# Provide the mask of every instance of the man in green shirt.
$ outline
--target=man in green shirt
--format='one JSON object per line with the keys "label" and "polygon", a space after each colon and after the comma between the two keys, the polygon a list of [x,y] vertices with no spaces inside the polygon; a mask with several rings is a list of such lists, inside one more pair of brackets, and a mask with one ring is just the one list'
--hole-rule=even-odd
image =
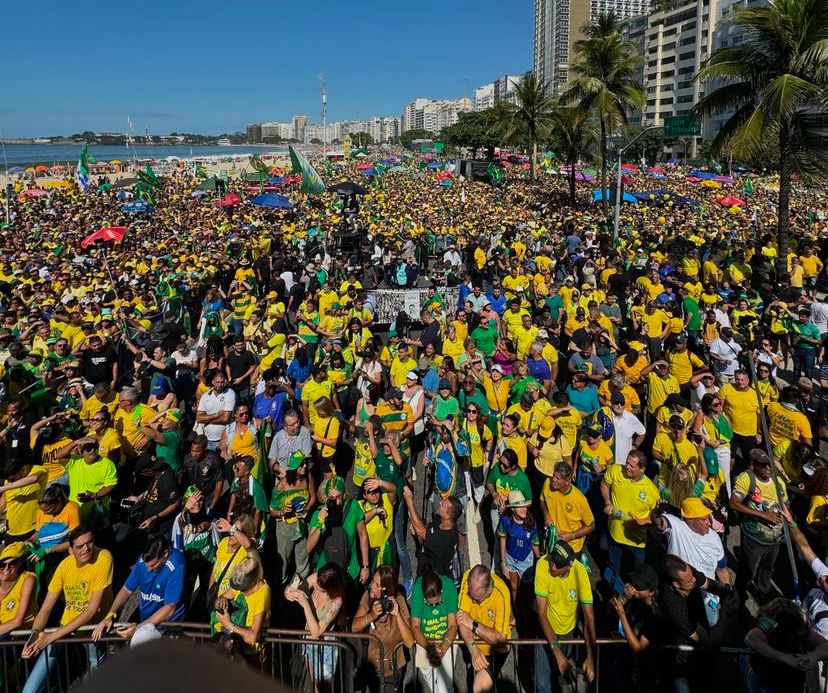
{"label": "man in green shirt", "polygon": [[451,393],[451,383],[445,379],[439,380],[438,391],[438,396],[434,398],[430,406],[430,416],[433,424],[438,427],[443,422],[450,416],[457,418],[459,411],[459,402]]}
{"label": "man in green shirt", "polygon": [[155,455],[158,459],[163,461],[177,474],[181,467],[181,457],[180,453],[181,439],[179,428],[179,423],[181,419],[181,411],[176,409],[160,412],[145,426],[141,428],[142,433],[156,443]]}
{"label": "man in green shirt", "polygon": [[496,344],[499,336],[498,333],[497,325],[485,315],[481,315],[479,326],[473,330],[470,336],[474,341],[476,346],[487,358],[491,358],[495,351]]}
{"label": "man in green shirt", "polygon": [[[810,319],[810,311],[805,308],[801,308],[796,316],[789,309],[787,312],[791,319],[785,320],[784,324],[791,331],[794,345],[793,356],[793,377],[792,382],[796,382],[803,373],[809,378],[813,377],[817,350],[821,343],[821,334],[818,327]],[[797,317],[797,321],[793,321],[792,317]]]}
{"label": "man in green shirt", "polygon": [[689,347],[694,353],[700,344],[702,320],[698,301],[689,293],[688,289],[683,286],[679,288],[679,293],[682,298],[682,304],[684,316],[684,325],[688,335]]}

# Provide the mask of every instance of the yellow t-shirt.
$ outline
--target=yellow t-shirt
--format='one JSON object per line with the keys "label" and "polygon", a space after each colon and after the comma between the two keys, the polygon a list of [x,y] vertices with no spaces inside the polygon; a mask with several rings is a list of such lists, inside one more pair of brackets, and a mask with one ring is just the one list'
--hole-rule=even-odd
{"label": "yellow t-shirt", "polygon": [[38,502],[47,483],[47,469],[40,465],[32,465],[30,474],[37,476],[37,480],[20,488],[7,490],[4,495],[6,507],[6,517],[8,524],[8,534],[18,537],[27,536],[34,532],[36,519],[39,511]]}
{"label": "yellow t-shirt", "polygon": [[816,495],[811,498],[809,511],[806,520],[808,527],[814,534],[818,536],[820,544],[825,544],[828,539],[828,496],[822,495]]}
{"label": "yellow t-shirt", "polygon": [[[271,592],[270,587],[264,580],[259,588],[250,594],[244,596],[247,606],[247,611],[245,619],[244,626],[249,629],[253,627],[256,616],[263,613],[263,618],[260,632],[263,633],[269,627],[271,612]],[[258,642],[252,646],[245,644],[243,650],[249,653],[258,651],[261,647],[261,642]],[[239,595],[239,590],[230,590],[233,599]]]}
{"label": "yellow t-shirt", "polygon": [[615,362],[614,367],[625,375],[627,382],[632,385],[637,384],[641,379],[641,372],[650,362],[643,356],[639,355],[638,359],[632,364],[628,363],[625,357],[620,358]]}
{"label": "yellow t-shirt", "polygon": [[517,456],[519,468],[525,471],[527,466],[527,455],[526,438],[517,434],[512,436],[504,437],[503,436],[502,441],[507,448],[514,450]]}
{"label": "yellow t-shirt", "polygon": [[113,600],[112,588],[113,572],[113,561],[110,552],[105,549],[95,549],[96,553],[88,564],[78,568],[76,560],[71,554],[59,564],[48,586],[48,592],[55,594],[63,594],[66,604],[59,624],[66,625],[83,613],[89,606],[93,594],[103,590],[104,595],[99,608],[90,622],[96,623],[108,612]]}
{"label": "yellow t-shirt", "polygon": [[329,378],[319,383],[314,378],[310,378],[302,387],[301,401],[308,404],[309,418],[311,425],[315,422],[318,416],[314,406],[314,402],[321,397],[325,397],[332,398],[333,384]]}
{"label": "yellow t-shirt", "polygon": [[667,398],[671,394],[678,394],[680,391],[680,385],[676,378],[668,374],[664,379],[652,370],[648,375],[648,381],[649,389],[647,407],[650,413],[654,414],[659,407],[663,405]]}
{"label": "yellow t-shirt", "polygon": [[669,372],[682,385],[689,383],[693,374],[693,368],[701,368],[705,365],[698,356],[686,349],[684,352],[670,351],[666,359],[670,365]]}
{"label": "yellow t-shirt", "polygon": [[[371,570],[383,564],[383,550],[391,536],[393,529],[393,505],[387,493],[382,493],[380,497],[381,503],[381,508],[385,510],[386,516],[384,520],[378,516],[374,516],[371,520],[365,523],[366,532],[370,548],[379,550],[378,561],[377,565],[371,566]],[[361,507],[365,514],[376,507],[366,501],[359,501]]]}
{"label": "yellow t-shirt", "polygon": [[[552,524],[556,527],[559,536],[565,533],[575,532],[585,526],[590,526],[594,524],[594,516],[585,497],[581,491],[572,484],[566,493],[553,490],[549,478],[545,478],[541,495]],[[577,553],[581,551],[585,541],[585,536],[568,542],[572,549]]]}
{"label": "yellow t-shirt", "polygon": [[654,483],[644,475],[637,482],[627,478],[624,474],[624,465],[611,464],[605,474],[604,481],[610,488],[610,500],[615,512],[609,519],[609,530],[612,537],[618,543],[639,548],[644,547],[646,540],[646,527],[640,527],[632,518],[644,519],[649,516],[659,499],[659,493]]}
{"label": "yellow t-shirt", "polygon": [[[64,464],[59,461],[58,456],[58,452],[66,445],[72,441],[67,437],[59,440],[53,443],[48,443],[43,445],[41,457],[41,461],[47,472],[47,483],[50,483],[64,474],[65,469]],[[31,436],[30,444],[33,451],[36,443],[36,434]]]}
{"label": "yellow t-shirt", "polygon": [[580,463],[589,473],[594,473],[593,467],[597,465],[604,471],[608,465],[613,464],[614,456],[613,451],[607,443],[599,439],[597,446],[593,449],[584,438],[580,443],[579,455],[580,459]]}
{"label": "yellow t-shirt", "polygon": [[410,356],[404,361],[397,356],[392,362],[389,375],[392,386],[400,388],[404,388],[406,381],[406,376],[408,372],[417,370],[417,362]]}
{"label": "yellow t-shirt", "polygon": [[593,599],[589,576],[583,564],[579,561],[575,561],[567,575],[562,577],[551,576],[548,557],[537,561],[534,586],[536,596],[546,598],[546,618],[557,636],[571,634],[577,626],[579,604],[593,604]]}
{"label": "yellow t-shirt", "polygon": [[797,410],[792,410],[777,402],[771,402],[767,407],[770,441],[773,447],[774,456],[780,459],[785,470],[792,481],[797,482],[801,480],[801,468],[793,463],[792,454],[794,449],[793,443],[812,438],[812,431],[810,423],[805,415]]}
{"label": "yellow t-shirt", "polygon": [[[507,637],[511,637],[511,599],[510,592],[502,578],[495,574],[491,573],[492,590],[489,596],[479,603],[472,600],[469,594],[468,582],[470,570],[466,570],[463,576],[458,599],[458,609],[466,612],[472,619],[487,627],[493,628]],[[481,641],[477,646],[484,655],[488,656],[493,646]],[[502,652],[508,651],[508,646],[501,646],[496,649]]]}
{"label": "yellow t-shirt", "polygon": [[156,412],[153,408],[146,404],[138,404],[130,414],[119,408],[116,412],[114,420],[114,427],[122,439],[122,447],[127,458],[134,457],[136,453],[135,446],[140,444],[145,438],[140,429],[150,423]]}
{"label": "yellow t-shirt", "polygon": [[113,453],[119,452],[122,446],[120,434],[113,428],[107,428],[103,430],[103,435],[99,437],[92,431],[88,432],[90,436],[98,438],[100,456],[109,458],[114,461],[118,459],[118,467],[123,463],[123,459],[118,455]]}
{"label": "yellow t-shirt", "polygon": [[642,323],[646,326],[646,334],[652,339],[656,339],[660,337],[664,330],[665,326],[669,323],[669,319],[665,312],[661,310],[655,310],[652,314],[644,313],[641,318]]}
{"label": "yellow t-shirt", "polygon": [[[324,418],[317,416],[312,423],[312,430],[313,434],[324,438],[339,438],[340,422],[336,417]],[[332,458],[336,450],[336,446],[332,446],[316,443],[320,451],[321,458]]]}
{"label": "yellow t-shirt", "polygon": [[572,407],[567,411],[559,414],[554,417],[555,421],[560,427],[564,435],[567,439],[572,447],[574,447],[578,433],[582,425],[583,420],[583,416],[576,408]]}
{"label": "yellow t-shirt", "polygon": [[672,470],[677,464],[682,463],[697,470],[698,454],[697,447],[685,437],[679,442],[674,441],[668,433],[658,433],[653,444],[653,452],[659,454],[662,460],[658,476],[658,480],[662,486],[667,486]]}
{"label": "yellow t-shirt", "polygon": [[[0,625],[13,621],[17,616],[20,605],[23,585],[28,577],[35,578],[34,573],[27,571],[22,571],[11,589],[0,601]],[[30,596],[26,614],[20,628],[30,628],[37,612],[37,600],[33,591]]]}
{"label": "yellow t-shirt", "polygon": [[759,405],[755,391],[749,388],[744,391],[739,391],[732,384],[727,383],[719,390],[719,396],[724,402],[724,411],[731,423],[734,433],[745,436],[755,436],[757,433]]}
{"label": "yellow t-shirt", "polygon": [[87,398],[82,407],[80,413],[81,420],[86,421],[90,419],[103,408],[109,409],[110,414],[114,416],[118,407],[118,397],[112,392],[111,401],[107,402],[103,402],[93,395]]}
{"label": "yellow t-shirt", "polygon": [[803,268],[805,273],[805,277],[812,277],[818,275],[824,265],[816,255],[809,256],[799,256],[800,263]]}
{"label": "yellow t-shirt", "polygon": [[[216,581],[224,574],[223,578],[219,586],[218,594],[223,595],[229,588],[230,577],[234,569],[248,554],[246,549],[240,546],[237,551],[229,548],[229,538],[227,536],[218,543],[215,560],[211,576],[212,580]],[[225,572],[225,567],[232,558],[232,563]]]}

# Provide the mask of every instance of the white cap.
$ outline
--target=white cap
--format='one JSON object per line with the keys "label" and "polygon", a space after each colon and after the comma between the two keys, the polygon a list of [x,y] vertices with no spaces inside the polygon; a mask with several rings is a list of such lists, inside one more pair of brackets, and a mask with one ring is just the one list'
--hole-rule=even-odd
{"label": "white cap", "polygon": [[504,373],[503,368],[498,364],[496,364],[491,367],[491,371],[496,371],[501,373],[502,374]]}
{"label": "white cap", "polygon": [[546,329],[539,329],[537,337],[542,338],[548,339],[549,335]]}
{"label": "white cap", "polygon": [[406,373],[406,378],[410,380],[415,380],[415,381],[419,379],[419,377],[417,373],[413,371],[410,371]]}

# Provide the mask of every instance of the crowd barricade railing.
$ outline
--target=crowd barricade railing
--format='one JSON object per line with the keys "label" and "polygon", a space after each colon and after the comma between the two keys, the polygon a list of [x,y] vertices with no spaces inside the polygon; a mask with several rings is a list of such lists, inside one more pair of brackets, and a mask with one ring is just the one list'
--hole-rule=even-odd
{"label": "crowd barricade railing", "polygon": [[[245,657],[255,669],[292,690],[312,690],[323,680],[333,690],[348,693],[364,689],[357,674],[370,644],[376,647],[381,661],[385,661],[385,648],[379,638],[371,633],[329,632],[321,639],[310,639],[306,631],[271,628],[262,637],[263,657]],[[548,690],[547,682],[538,678],[536,654],[538,648],[549,648],[545,639],[511,639],[506,642],[509,652],[495,682],[498,688],[530,692]],[[51,680],[46,689],[50,693],[66,690],[70,683],[80,681],[89,673],[92,626],[86,626],[75,635],[54,643],[57,648],[52,666],[56,666],[57,682]],[[595,680],[592,690],[600,692],[624,691],[628,688],[623,663],[631,656],[624,639],[617,638],[597,639],[595,655]],[[0,693],[21,691],[38,657],[23,660],[20,655],[31,631],[20,630],[0,641]],[[699,648],[688,646],[664,646],[656,656],[678,650],[686,652],[700,651],[716,663],[717,676],[735,690],[740,686],[739,657],[752,652],[743,647]],[[414,648],[409,651],[401,642],[390,654],[393,681],[385,680],[385,689],[428,692],[433,686],[424,685],[421,673],[416,666]],[[210,626],[203,623],[177,622],[163,625],[167,636],[207,644],[211,637]],[[449,689],[458,681],[463,688],[470,665],[464,653],[465,644],[458,640],[448,654],[451,674]],[[95,651],[98,663],[119,654],[130,642],[111,632],[98,641]],[[559,644],[577,649],[572,659],[579,667],[585,655],[584,639],[563,639]],[[405,664],[401,669],[397,665],[400,648],[404,648]],[[819,690],[828,693],[828,685],[825,678],[819,681]],[[558,677],[553,666],[552,677]]]}

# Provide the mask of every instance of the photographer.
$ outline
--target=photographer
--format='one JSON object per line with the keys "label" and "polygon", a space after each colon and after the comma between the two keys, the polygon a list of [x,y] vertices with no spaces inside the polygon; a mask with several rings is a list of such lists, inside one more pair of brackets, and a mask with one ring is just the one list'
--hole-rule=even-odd
{"label": "photographer", "polygon": [[449,693],[453,688],[453,672],[458,650],[453,643],[457,635],[456,613],[458,606],[457,590],[451,578],[437,574],[428,562],[424,567],[422,576],[414,584],[411,600],[411,628],[413,637],[417,646],[414,660],[424,686],[429,693]]}
{"label": "photographer", "polygon": [[[396,646],[402,643],[408,648],[412,647],[415,641],[412,633],[410,617],[405,599],[395,578],[393,567],[384,564],[377,570],[362,597],[352,624],[353,633],[369,632],[381,641],[384,660],[380,663],[380,649],[373,640],[368,645],[368,661],[372,668],[371,677],[373,681],[372,690],[394,691],[398,687],[393,675],[405,665],[405,652]],[[396,654],[396,661],[392,661]]]}
{"label": "photographer", "polygon": [[92,640],[96,642],[112,629],[113,624],[117,621],[119,613],[137,590],[140,624],[133,623],[116,629],[116,634],[125,639],[131,639],[139,627],[149,626],[158,627],[164,622],[181,620],[185,612],[184,592],[185,578],[185,558],[181,551],[171,548],[169,538],[160,536],[152,541],[147,549],[132,569],[124,585],[116,595],[108,613],[98,624],[92,634]]}

